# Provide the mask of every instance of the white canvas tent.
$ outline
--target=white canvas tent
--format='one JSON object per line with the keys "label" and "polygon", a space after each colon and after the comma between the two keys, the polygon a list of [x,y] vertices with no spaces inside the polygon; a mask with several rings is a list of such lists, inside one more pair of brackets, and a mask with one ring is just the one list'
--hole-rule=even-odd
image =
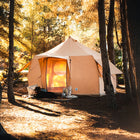
{"label": "white canvas tent", "polygon": [[[76,40],[75,40],[71,37],[70,36],[67,40],[50,50],[46,52],[37,55],[32,59],[28,75],[28,80],[29,86],[36,85],[41,86],[39,87],[44,88],[51,92],[62,92],[64,87],[72,86],[72,94],[96,95],[103,95],[104,93],[104,87],[102,75],[102,67],[101,54],[83,45]],[[119,69],[115,68],[117,67],[110,62],[109,61],[110,66],[112,83],[113,83],[114,89],[116,89],[116,74],[120,74],[122,73]]]}

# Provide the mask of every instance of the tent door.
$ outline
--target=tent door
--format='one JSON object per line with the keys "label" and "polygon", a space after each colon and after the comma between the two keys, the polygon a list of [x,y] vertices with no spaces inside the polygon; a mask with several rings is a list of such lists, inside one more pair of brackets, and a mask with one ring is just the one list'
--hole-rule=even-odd
{"label": "tent door", "polygon": [[66,77],[67,69],[67,61],[65,59],[53,58],[48,58],[47,63],[47,74],[46,78],[47,82],[46,81],[47,85],[47,90],[50,92],[56,92],[61,93],[66,86],[66,79],[67,75]]}

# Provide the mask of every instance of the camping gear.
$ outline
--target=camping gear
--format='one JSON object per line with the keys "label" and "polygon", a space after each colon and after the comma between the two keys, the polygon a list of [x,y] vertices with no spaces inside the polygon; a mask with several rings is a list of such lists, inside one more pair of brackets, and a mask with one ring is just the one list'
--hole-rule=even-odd
{"label": "camping gear", "polygon": [[72,87],[70,86],[68,87],[63,89],[62,97],[66,98],[64,97],[69,98],[76,98],[74,97],[78,98],[75,96],[70,95],[72,94]]}
{"label": "camping gear", "polygon": [[31,85],[33,86],[29,86],[27,87],[28,95],[29,96],[33,96],[37,93],[35,93],[35,88],[39,86],[35,85]]}
{"label": "camping gear", "polygon": [[71,99],[75,99],[79,97],[75,95],[74,95],[67,95],[66,98]]}
{"label": "camping gear", "polygon": [[[71,37],[70,36],[67,40],[52,49],[48,51],[34,56],[34,57],[31,61],[31,62],[28,75],[28,82],[29,86],[36,85],[40,86],[40,87],[45,89],[49,92],[55,92],[62,93],[64,88],[71,87],[71,93],[69,94],[86,95],[103,95],[105,94],[104,90],[104,86],[102,72],[102,67],[101,54],[83,45],[76,40]],[[111,78],[113,85],[115,91],[116,88],[116,74],[121,74],[122,72],[114,65],[109,61],[110,68],[111,74]]]}
{"label": "camping gear", "polygon": [[56,94],[52,92],[48,92],[43,89],[43,91],[40,87],[36,87],[35,89],[35,93],[37,93],[33,96],[36,98],[57,98],[57,95]]}

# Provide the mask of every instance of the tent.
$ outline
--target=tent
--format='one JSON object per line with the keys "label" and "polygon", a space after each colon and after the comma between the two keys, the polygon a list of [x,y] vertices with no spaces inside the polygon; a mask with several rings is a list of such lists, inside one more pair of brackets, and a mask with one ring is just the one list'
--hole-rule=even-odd
{"label": "tent", "polygon": [[[104,87],[102,73],[102,67],[101,54],[83,45],[76,40],[71,37],[70,37],[62,43],[58,45],[52,49],[48,51],[34,56],[34,57],[31,61],[31,62],[28,75],[28,80],[29,86],[36,85],[40,86],[40,87],[45,89],[50,92],[56,92],[61,93],[65,87],[67,87],[71,86],[72,88],[72,94],[87,95],[103,95],[104,93]],[[116,74],[120,74],[122,73],[119,69],[115,68],[117,67],[110,62],[109,61],[110,66],[112,83],[113,83],[114,89],[116,89]]]}

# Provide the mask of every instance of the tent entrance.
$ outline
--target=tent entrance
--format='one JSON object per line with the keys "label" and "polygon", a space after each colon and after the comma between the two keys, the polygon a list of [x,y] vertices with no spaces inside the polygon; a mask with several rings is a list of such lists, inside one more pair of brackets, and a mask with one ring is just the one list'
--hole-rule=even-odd
{"label": "tent entrance", "polygon": [[67,60],[58,58],[48,58],[47,63],[47,73],[46,77],[47,89],[49,92],[61,92],[64,90],[62,89],[66,87],[66,79],[67,75],[66,77],[67,71]]}

